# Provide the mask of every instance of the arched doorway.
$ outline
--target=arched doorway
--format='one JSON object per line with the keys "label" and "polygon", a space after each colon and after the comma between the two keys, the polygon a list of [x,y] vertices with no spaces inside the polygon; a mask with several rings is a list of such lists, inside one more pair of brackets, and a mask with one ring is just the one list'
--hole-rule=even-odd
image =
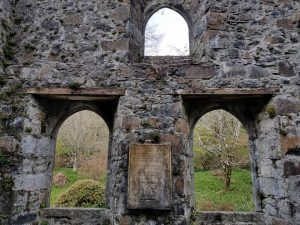
{"label": "arched doorway", "polygon": [[202,211],[254,211],[252,187],[252,176],[250,158],[250,152],[248,148],[248,133],[239,120],[231,114],[223,110],[214,110],[206,113],[199,119],[194,128],[193,142],[194,160],[194,173],[196,208]]}
{"label": "arched doorway", "polygon": [[109,140],[109,130],[105,122],[99,115],[94,112],[86,110],[82,110],[71,115],[61,124],[56,136],[55,158],[53,171],[50,201],[50,206],[63,207],[105,207],[105,196],[106,176]]}

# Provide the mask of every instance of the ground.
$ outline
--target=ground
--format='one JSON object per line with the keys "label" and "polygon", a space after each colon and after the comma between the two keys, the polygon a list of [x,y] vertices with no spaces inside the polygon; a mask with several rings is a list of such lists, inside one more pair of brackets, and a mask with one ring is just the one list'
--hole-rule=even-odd
{"label": "ground", "polygon": [[[254,207],[252,197],[252,192],[251,171],[244,169],[234,169],[232,177],[232,182],[231,187],[229,192],[224,192],[223,189],[224,186],[222,177],[218,171],[195,171],[195,192],[197,205],[197,209],[203,211],[216,211],[220,210],[231,211],[253,211]],[[76,171],[75,172],[70,168],[63,168],[61,167],[54,170],[54,174],[61,172],[65,174],[67,178],[67,183],[65,187],[52,186],[51,191],[51,207],[55,206],[55,203],[60,194],[66,190],[75,182],[78,180],[87,178]],[[105,185],[106,180],[102,178],[100,181]]]}

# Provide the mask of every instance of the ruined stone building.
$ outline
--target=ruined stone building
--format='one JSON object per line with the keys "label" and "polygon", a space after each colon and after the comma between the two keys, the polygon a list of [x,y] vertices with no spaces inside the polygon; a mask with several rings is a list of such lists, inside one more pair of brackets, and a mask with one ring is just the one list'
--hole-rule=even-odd
{"label": "ruined stone building", "polygon": [[[240,224],[300,225],[300,14],[300,0],[290,0],[105,0],[0,0],[0,220],[0,224],[101,224],[132,225]],[[194,125],[201,116],[214,109],[224,109],[238,118],[248,130],[253,184],[253,196],[256,210],[252,213],[195,213],[194,208],[194,190],[192,136]],[[110,130],[108,165],[107,197],[108,209],[52,209],[48,207],[57,131],[64,120],[74,113],[85,109],[94,111],[104,119]],[[164,6],[176,11],[185,19],[189,27],[190,55],[182,57],[144,57],[144,29],[150,16]],[[130,199],[129,178],[129,154],[133,146],[144,151],[151,147],[167,149],[165,157],[168,168],[166,176],[167,187],[158,199]],[[161,198],[165,198],[165,205],[161,204]]]}

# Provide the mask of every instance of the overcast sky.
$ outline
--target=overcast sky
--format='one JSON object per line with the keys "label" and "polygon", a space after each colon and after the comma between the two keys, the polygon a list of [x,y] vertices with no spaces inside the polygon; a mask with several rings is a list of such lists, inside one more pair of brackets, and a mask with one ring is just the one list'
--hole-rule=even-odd
{"label": "overcast sky", "polygon": [[173,10],[166,8],[157,11],[149,20],[147,24],[146,29],[148,25],[153,23],[156,24],[157,32],[163,34],[163,37],[158,47],[159,51],[158,51],[157,55],[189,55],[189,36],[188,27],[186,22],[184,18],[179,14]]}

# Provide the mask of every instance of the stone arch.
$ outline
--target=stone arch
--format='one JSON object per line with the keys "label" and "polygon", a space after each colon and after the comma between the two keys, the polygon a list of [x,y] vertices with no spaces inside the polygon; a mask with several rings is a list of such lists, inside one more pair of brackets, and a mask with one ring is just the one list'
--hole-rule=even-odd
{"label": "stone arch", "polygon": [[87,110],[94,112],[102,118],[105,122],[110,132],[111,132],[112,128],[111,120],[105,113],[105,112],[95,105],[94,104],[86,103],[77,103],[70,105],[67,109],[61,110],[61,112],[56,116],[56,120],[53,125],[54,125],[51,132],[51,137],[56,136],[59,129],[63,122],[72,115],[80,111]]}
{"label": "stone arch", "polygon": [[[97,102],[89,101],[64,101],[55,101],[47,102],[51,104],[45,106],[47,114],[48,131],[46,135],[49,137],[49,156],[50,154],[49,163],[49,168],[47,172],[48,179],[52,179],[52,174],[54,166],[55,153],[56,143],[57,134],[60,127],[67,118],[80,111],[87,110],[91,111],[95,113],[104,120],[109,131],[108,149],[107,158],[107,172],[110,173],[110,160],[112,152],[112,137],[114,122],[115,110],[117,106],[117,101],[101,101]],[[50,190],[52,182],[48,182],[48,195],[46,198],[46,205],[49,206],[50,204]],[[109,187],[110,178],[108,175],[106,185],[106,199],[109,203],[108,185]]]}
{"label": "stone arch", "polygon": [[[226,111],[231,114],[239,120],[247,131],[249,140],[248,143],[248,147],[250,155],[250,160],[252,175],[252,182],[253,200],[255,207],[255,211],[261,211],[262,207],[262,202],[260,194],[261,192],[259,182],[258,165],[259,155],[260,153],[258,149],[256,144],[257,134],[257,128],[255,120],[256,120],[259,113],[261,105],[259,103],[264,104],[263,101],[258,103],[257,105],[252,107],[251,102],[247,101],[208,101],[194,100],[193,103],[189,102],[185,104],[185,106],[188,116],[188,121],[190,129],[189,136],[189,153],[193,155],[193,132],[196,124],[199,119],[204,115],[214,110],[222,109]],[[192,103],[193,107],[189,107]]]}
{"label": "stone arch", "polygon": [[187,9],[181,4],[175,4],[169,1],[158,2],[154,1],[153,1],[146,6],[144,10],[144,18],[142,30],[143,38],[144,38],[143,43],[145,43],[145,32],[147,24],[150,18],[157,12],[161,9],[166,8],[174,11],[178,13],[185,21],[188,27],[189,37],[189,47],[188,45],[189,51],[189,55],[191,55],[193,43],[192,39],[193,35],[193,28],[192,30],[193,25],[191,16],[189,14]]}

